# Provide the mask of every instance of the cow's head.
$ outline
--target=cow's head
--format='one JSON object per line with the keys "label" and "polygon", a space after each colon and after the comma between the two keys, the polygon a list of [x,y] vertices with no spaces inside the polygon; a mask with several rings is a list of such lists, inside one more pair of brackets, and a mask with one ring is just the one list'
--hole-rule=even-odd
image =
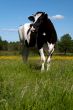
{"label": "cow's head", "polygon": [[28,17],[29,20],[33,22],[33,27],[36,29],[34,30],[38,30],[39,27],[44,20],[44,18],[48,18],[46,13],[44,12],[37,12],[37,13],[33,15]]}
{"label": "cow's head", "polygon": [[29,20],[33,22],[36,22],[40,16],[41,16],[43,12],[37,12],[37,13],[33,15],[28,17]]}

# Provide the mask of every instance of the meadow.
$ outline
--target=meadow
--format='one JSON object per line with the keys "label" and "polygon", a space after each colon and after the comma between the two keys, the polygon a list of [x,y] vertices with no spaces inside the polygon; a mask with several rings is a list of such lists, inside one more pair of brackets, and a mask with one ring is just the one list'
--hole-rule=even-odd
{"label": "meadow", "polygon": [[51,61],[51,66],[49,71],[40,72],[40,67],[41,63],[39,58],[37,57],[30,57],[28,61],[28,63],[23,63],[21,56],[0,56],[0,110],[73,110],[73,57],[57,56],[53,56],[52,63]]}

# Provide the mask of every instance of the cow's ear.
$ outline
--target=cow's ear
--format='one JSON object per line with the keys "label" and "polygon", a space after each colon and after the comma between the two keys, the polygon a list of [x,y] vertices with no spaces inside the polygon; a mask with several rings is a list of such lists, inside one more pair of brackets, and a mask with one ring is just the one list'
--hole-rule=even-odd
{"label": "cow's ear", "polygon": [[48,15],[46,14],[45,15],[48,19]]}
{"label": "cow's ear", "polygon": [[34,17],[33,16],[29,16],[28,19],[33,22],[35,21]]}

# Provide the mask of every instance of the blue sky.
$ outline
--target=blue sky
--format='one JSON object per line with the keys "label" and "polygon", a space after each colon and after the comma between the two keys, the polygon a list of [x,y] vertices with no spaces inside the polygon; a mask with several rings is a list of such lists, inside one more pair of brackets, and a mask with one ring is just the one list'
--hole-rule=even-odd
{"label": "blue sky", "polygon": [[29,22],[28,17],[29,16],[32,14],[37,12],[38,11],[43,11],[47,13],[54,25],[57,32],[58,38],[59,38],[63,35],[67,33],[69,33],[73,39],[73,0],[0,0],[0,37],[1,35],[3,40],[12,41],[18,41],[19,39],[17,30],[19,26],[19,25],[24,24],[27,22]]}

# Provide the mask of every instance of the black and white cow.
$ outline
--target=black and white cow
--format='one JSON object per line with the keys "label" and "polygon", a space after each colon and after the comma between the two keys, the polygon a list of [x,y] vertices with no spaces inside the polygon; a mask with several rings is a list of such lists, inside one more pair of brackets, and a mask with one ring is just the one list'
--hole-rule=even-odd
{"label": "black and white cow", "polygon": [[[35,44],[36,44],[40,54],[41,58],[42,65],[41,67],[41,71],[45,70],[44,69],[44,65],[46,60],[47,61],[47,70],[49,69],[50,64],[51,56],[54,51],[54,48],[57,40],[57,36],[56,31],[54,27],[52,22],[51,21],[48,17],[48,15],[44,12],[37,12],[37,13],[33,15],[28,17],[29,20],[33,22],[30,24],[26,24],[20,27],[19,28],[19,33],[20,39],[23,44],[25,43],[29,49],[30,46],[35,46]],[[48,49],[48,56],[47,60],[46,59],[44,54],[43,47],[43,46],[46,42]]]}

